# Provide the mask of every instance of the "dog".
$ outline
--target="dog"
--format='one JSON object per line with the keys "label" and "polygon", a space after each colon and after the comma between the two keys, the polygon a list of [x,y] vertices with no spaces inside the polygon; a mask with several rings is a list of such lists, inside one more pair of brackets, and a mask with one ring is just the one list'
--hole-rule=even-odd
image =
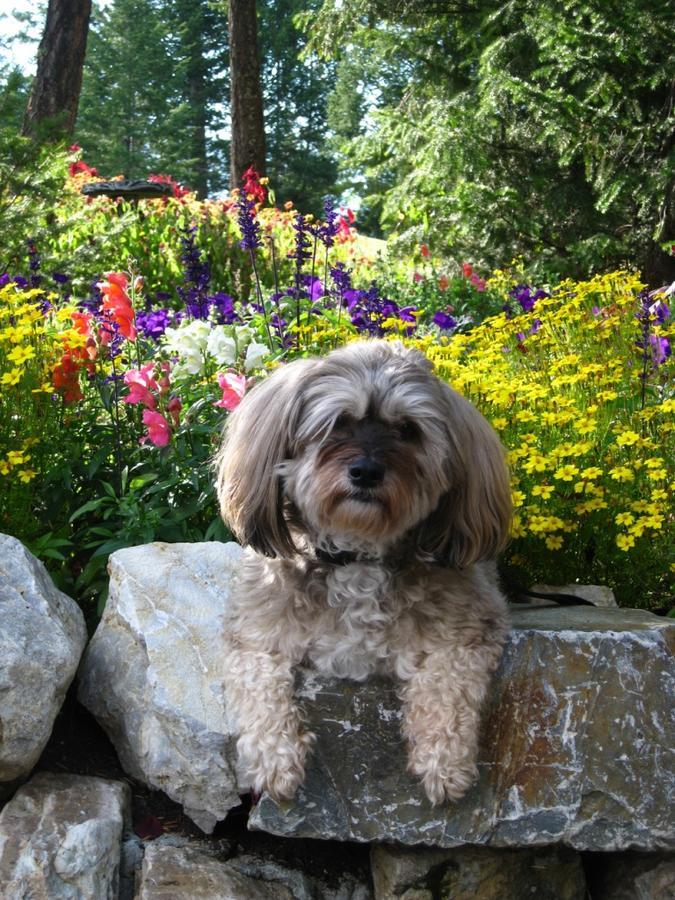
{"label": "dog", "polygon": [[239,761],[253,790],[279,800],[291,798],[304,778],[305,764],[314,739],[293,699],[294,667],[302,663],[326,674],[360,681],[377,672],[399,679],[409,771],[419,778],[432,804],[461,798],[475,779],[480,709],[509,630],[506,602],[498,587],[494,558],[507,541],[511,512],[510,486],[504,451],[492,427],[472,405],[434,375],[424,354],[387,340],[353,342],[321,358],[300,359],[281,366],[250,390],[226,423],[224,439],[215,459],[218,498],[224,519],[248,551],[227,613],[225,701],[236,730]]}

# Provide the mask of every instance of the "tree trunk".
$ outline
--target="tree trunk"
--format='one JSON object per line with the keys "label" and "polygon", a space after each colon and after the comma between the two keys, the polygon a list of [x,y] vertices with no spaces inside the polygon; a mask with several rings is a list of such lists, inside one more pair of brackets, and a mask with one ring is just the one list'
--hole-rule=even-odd
{"label": "tree trunk", "polygon": [[230,0],[228,16],[230,43],[231,101],[230,188],[240,187],[243,173],[249,166],[253,166],[260,175],[265,171],[265,141],[261,81],[257,45],[257,21],[255,0]]}
{"label": "tree trunk", "polygon": [[38,138],[57,139],[71,135],[75,124],[81,87],[91,7],[91,0],[49,0],[45,28],[38,51],[37,70],[23,124],[23,134]]}

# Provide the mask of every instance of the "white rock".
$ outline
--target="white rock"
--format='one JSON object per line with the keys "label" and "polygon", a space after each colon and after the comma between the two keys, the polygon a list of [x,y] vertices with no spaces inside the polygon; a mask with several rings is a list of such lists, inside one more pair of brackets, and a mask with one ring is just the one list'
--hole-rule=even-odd
{"label": "white rock", "polygon": [[242,549],[234,543],[209,542],[198,544],[153,544],[121,550],[111,556],[109,567],[111,577],[109,598],[101,621],[85,655],[80,673],[79,697],[108,733],[126,772],[182,803],[186,813],[207,833],[240,801],[235,772],[235,749],[227,727],[222,695],[221,641],[223,615]]}
{"label": "white rock", "polygon": [[11,782],[29,773],[37,761],[51,734],[54,720],[61,707],[66,692],[75,674],[87,637],[84,617],[75,602],[55,587],[43,564],[38,560],[16,539],[7,535],[0,535],[0,782]]}
{"label": "white rock", "polygon": [[97,778],[64,774],[38,773],[29,783],[21,788],[0,814],[0,896],[20,900],[115,900],[118,895],[119,860],[123,830],[129,818],[130,791],[126,784]]}

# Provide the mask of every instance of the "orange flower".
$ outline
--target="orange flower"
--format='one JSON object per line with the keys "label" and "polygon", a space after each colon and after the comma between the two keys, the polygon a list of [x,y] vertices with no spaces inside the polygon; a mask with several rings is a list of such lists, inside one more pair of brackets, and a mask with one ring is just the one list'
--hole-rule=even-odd
{"label": "orange flower", "polygon": [[446,274],[441,274],[438,280],[438,286],[441,291],[446,291],[449,285],[449,280]]}
{"label": "orange flower", "polygon": [[[119,332],[130,341],[135,341],[137,336],[135,325],[135,315],[131,301],[127,293],[128,279],[124,273],[112,272],[105,275],[106,280],[99,283],[98,287],[103,295],[102,310],[107,317],[118,326]],[[101,337],[103,344],[109,343],[111,335],[104,332]]]}
{"label": "orange flower", "polygon": [[420,246],[420,250],[422,257],[427,258],[430,256],[430,251],[428,245],[424,243],[423,242]]}

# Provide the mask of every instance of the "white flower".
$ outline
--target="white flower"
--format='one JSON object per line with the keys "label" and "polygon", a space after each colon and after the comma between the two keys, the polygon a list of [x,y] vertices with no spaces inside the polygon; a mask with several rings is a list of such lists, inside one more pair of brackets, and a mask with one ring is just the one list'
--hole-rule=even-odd
{"label": "white flower", "polygon": [[254,341],[249,344],[246,352],[245,363],[245,371],[248,372],[261,367],[264,358],[269,355],[270,351],[267,346]]}
{"label": "white flower", "polygon": [[236,362],[237,352],[237,344],[233,337],[225,331],[225,328],[221,326],[213,329],[208,338],[206,348],[208,353],[221,365],[232,365]]}
{"label": "white flower", "polygon": [[174,372],[186,373],[192,375],[200,374],[204,365],[204,356],[211,331],[210,324],[201,320],[195,320],[188,323],[183,323],[176,328],[167,328],[164,335],[164,342],[167,348],[179,357],[179,363]]}

